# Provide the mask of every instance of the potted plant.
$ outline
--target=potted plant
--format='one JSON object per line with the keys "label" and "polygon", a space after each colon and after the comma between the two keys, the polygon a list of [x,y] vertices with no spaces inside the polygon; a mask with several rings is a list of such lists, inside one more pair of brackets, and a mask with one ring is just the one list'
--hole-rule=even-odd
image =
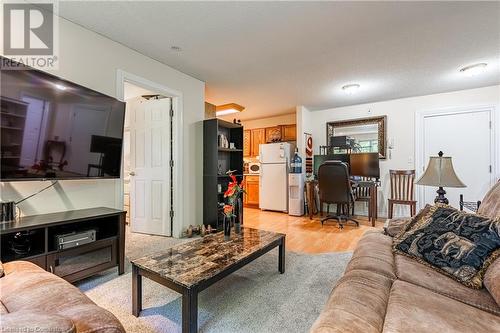
{"label": "potted plant", "polygon": [[[238,183],[235,175],[234,177],[234,170],[229,170],[226,174],[230,175],[231,181],[228,185],[228,187],[224,194],[224,198],[227,198],[227,203],[224,207],[224,221],[223,225],[224,229],[224,235],[226,240],[229,240],[230,236],[231,226],[234,225],[236,233],[240,233],[241,227],[241,221],[240,221],[242,205],[240,195],[245,192],[242,183]],[[237,209],[238,209],[239,217],[237,221],[236,220],[237,214],[236,216]]]}

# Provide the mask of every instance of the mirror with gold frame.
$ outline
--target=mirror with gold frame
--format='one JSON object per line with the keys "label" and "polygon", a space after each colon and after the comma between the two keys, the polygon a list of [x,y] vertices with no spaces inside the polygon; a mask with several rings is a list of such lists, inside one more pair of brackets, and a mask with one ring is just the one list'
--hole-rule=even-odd
{"label": "mirror with gold frame", "polygon": [[[327,139],[328,145],[331,145],[332,137],[339,137],[345,136],[349,144],[349,153],[363,153],[378,152],[380,159],[385,159],[387,155],[386,138],[386,124],[387,116],[378,116],[380,117],[375,117],[355,119],[341,121],[329,122],[327,124]],[[348,149],[338,148],[334,148],[334,153],[346,153]]]}

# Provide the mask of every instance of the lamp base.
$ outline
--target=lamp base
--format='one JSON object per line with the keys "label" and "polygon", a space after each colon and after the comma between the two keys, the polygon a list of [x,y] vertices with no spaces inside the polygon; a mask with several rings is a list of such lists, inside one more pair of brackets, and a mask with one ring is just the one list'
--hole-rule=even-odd
{"label": "lamp base", "polygon": [[444,187],[439,187],[437,191],[436,191],[438,195],[436,197],[434,200],[434,203],[440,203],[448,205],[449,204],[449,200],[445,197],[446,191],[442,188]]}

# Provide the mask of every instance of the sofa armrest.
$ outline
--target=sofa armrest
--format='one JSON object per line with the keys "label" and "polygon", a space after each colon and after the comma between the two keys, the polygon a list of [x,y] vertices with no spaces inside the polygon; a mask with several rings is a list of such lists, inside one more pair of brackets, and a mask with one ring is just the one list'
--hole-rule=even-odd
{"label": "sofa armrest", "polygon": [[76,327],[72,321],[62,316],[28,311],[19,311],[11,313],[3,314],[0,326],[0,332],[40,332],[63,333],[76,333]]}
{"label": "sofa armrest", "polygon": [[356,332],[371,333],[380,333],[382,330],[391,287],[392,285],[392,279],[371,271],[361,270],[351,270],[342,277],[335,288],[332,292],[322,312],[311,328],[310,333],[352,333]]}
{"label": "sofa armrest", "polygon": [[488,268],[485,274],[484,279],[484,285],[490,293],[500,307],[500,259],[496,259]]}

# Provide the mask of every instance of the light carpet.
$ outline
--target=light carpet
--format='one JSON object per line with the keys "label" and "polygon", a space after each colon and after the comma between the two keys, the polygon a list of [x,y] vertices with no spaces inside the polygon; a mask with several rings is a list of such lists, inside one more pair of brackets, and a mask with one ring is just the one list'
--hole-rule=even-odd
{"label": "light carpet", "polygon": [[[307,332],[321,311],[335,283],[341,276],[351,256],[351,252],[313,255],[286,252],[286,274],[278,274],[277,248],[201,292],[199,296],[198,324],[199,332]],[[120,320],[127,332],[181,332],[181,299],[179,294],[143,277],[143,310],[138,318],[131,315],[131,280],[130,265],[127,265],[125,275],[117,276],[116,268],[82,281],[77,284],[82,291],[97,304],[110,311]],[[134,258],[158,251],[182,242],[176,239],[134,234],[127,234],[127,258]]]}

